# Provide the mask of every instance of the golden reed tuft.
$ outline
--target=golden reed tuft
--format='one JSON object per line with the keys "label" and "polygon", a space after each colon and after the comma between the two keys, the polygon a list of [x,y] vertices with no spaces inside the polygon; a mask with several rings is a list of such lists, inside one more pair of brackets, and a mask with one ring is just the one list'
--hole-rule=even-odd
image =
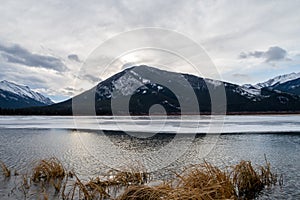
{"label": "golden reed tuft", "polygon": [[[150,178],[150,174],[138,169],[129,169],[121,171],[111,170],[105,176],[92,178],[87,181],[83,181],[72,171],[67,172],[61,163],[57,158],[50,158],[38,161],[32,171],[30,180],[36,185],[28,184],[26,176],[20,176],[25,180],[23,185],[26,190],[31,190],[31,187],[36,187],[31,191],[37,191],[37,186],[41,186],[40,193],[35,195],[42,196],[44,200],[49,198],[49,192],[54,191],[56,199],[71,200],[79,199],[92,200],[96,199],[101,200],[175,200],[188,200],[193,199],[197,200],[218,199],[255,199],[260,192],[266,187],[271,187],[277,183],[277,175],[272,172],[270,163],[266,160],[266,165],[254,168],[250,161],[241,161],[237,164],[233,166],[227,167],[223,170],[205,161],[203,164],[193,165],[186,167],[181,174],[174,173],[176,178],[155,186],[149,186]],[[1,162],[1,167],[5,178],[10,176],[9,171],[5,164]]]}

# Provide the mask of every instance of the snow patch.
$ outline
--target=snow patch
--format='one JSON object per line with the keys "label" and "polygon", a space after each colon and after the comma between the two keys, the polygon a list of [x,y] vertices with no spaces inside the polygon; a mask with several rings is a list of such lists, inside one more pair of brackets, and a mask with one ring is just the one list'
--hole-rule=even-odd
{"label": "snow patch", "polygon": [[163,87],[158,85],[157,87],[158,91],[163,90]]}
{"label": "snow patch", "polygon": [[125,75],[113,82],[113,86],[114,85],[116,91],[113,92],[119,92],[123,95],[125,96],[132,95],[136,89],[144,85],[140,82],[140,81],[133,77],[129,75]]}
{"label": "snow patch", "polygon": [[241,89],[248,93],[256,96],[261,95],[261,90],[259,89],[251,88],[243,87],[242,85]]}
{"label": "snow patch", "polygon": [[222,82],[217,80],[207,79],[205,79],[205,82],[210,84],[214,86],[215,87],[221,86],[222,84]]}

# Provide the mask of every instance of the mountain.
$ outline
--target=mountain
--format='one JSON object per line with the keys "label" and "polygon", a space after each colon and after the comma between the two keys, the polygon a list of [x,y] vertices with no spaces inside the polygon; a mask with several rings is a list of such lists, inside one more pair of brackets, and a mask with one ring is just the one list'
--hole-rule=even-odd
{"label": "mountain", "polygon": [[20,85],[4,80],[0,82],[0,108],[21,108],[37,106],[45,106],[53,104],[53,102],[48,98],[39,93],[32,90],[27,86]]}
{"label": "mountain", "polygon": [[[294,93],[289,92],[291,88],[299,88],[297,74],[289,76],[285,75],[280,78],[275,78],[259,85],[238,85],[222,81],[203,78],[188,74],[166,71],[144,65],[128,68],[120,72],[101,82],[91,89],[84,92],[66,101],[60,103],[42,107],[19,109],[15,111],[7,111],[3,114],[66,115],[92,115],[96,113],[98,115],[148,115],[150,111],[160,115],[163,111],[162,106],[167,114],[204,114],[208,114],[212,113],[211,106],[211,95],[218,94],[225,90],[224,96],[225,100],[217,96],[216,99],[214,114],[222,113],[222,107],[226,106],[227,113],[237,114],[260,113],[300,113],[300,96]],[[281,91],[277,89],[279,86],[289,88],[288,92]],[[153,109],[152,105],[160,105],[160,108]],[[199,110],[195,109],[198,105]]]}
{"label": "mountain", "polygon": [[[44,107],[28,110],[19,110],[17,114],[23,113],[28,114],[71,115],[72,113],[76,115],[90,115],[96,113],[99,115],[121,115],[131,114],[136,115],[148,115],[153,105],[157,104],[164,108],[167,114],[198,114],[195,103],[190,92],[193,91],[201,114],[208,114],[212,112],[210,94],[218,94],[225,87],[225,102],[217,97],[218,104],[214,113],[218,113],[223,106],[227,106],[227,113],[254,113],[287,112],[291,113],[300,112],[300,96],[275,90],[269,87],[260,87],[249,85],[240,86],[226,82],[198,77],[193,75],[166,71],[143,65],[128,68],[120,72],[101,82],[91,89],[64,102]],[[162,110],[153,110],[154,113],[161,114]],[[185,108],[181,106],[182,101]],[[115,108],[112,111],[111,107]]]}
{"label": "mountain", "polygon": [[268,80],[268,81],[261,83],[256,84],[255,86],[258,88],[272,87],[276,85],[284,84],[284,83],[298,79],[300,79],[300,72],[298,73],[293,73],[277,76],[274,78]]}
{"label": "mountain", "polygon": [[244,85],[243,86],[244,89],[248,89],[248,91],[253,92],[259,93],[263,88],[266,89],[274,91],[282,92],[291,94],[300,95],[300,73],[291,73],[289,74],[281,75],[268,80],[268,81],[256,84],[257,85],[252,85],[248,84]]}

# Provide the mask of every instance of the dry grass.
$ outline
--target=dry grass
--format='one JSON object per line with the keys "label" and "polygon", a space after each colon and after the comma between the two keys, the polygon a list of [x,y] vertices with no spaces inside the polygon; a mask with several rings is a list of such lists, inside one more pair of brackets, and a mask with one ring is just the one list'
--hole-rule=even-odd
{"label": "dry grass", "polygon": [[98,177],[94,179],[91,179],[90,181],[83,185],[87,190],[89,192],[91,199],[95,199],[96,196],[97,198],[98,199],[106,199],[110,197],[108,189],[108,183],[100,181],[100,178]]}
{"label": "dry grass", "polygon": [[122,187],[126,187],[130,185],[141,185],[145,183],[148,179],[148,174],[143,172],[139,172],[132,169],[128,170],[122,171],[111,170],[106,176],[102,178],[98,177],[94,178],[91,178],[88,182],[84,183],[79,179],[75,173],[72,174],[76,177],[76,181],[73,185],[71,190],[66,194],[64,195],[66,199],[73,199],[77,197],[85,199],[112,199],[109,194],[112,190],[116,192]]}
{"label": "dry grass", "polygon": [[189,167],[181,174],[176,174],[176,179],[169,182],[154,187],[144,186],[146,185],[129,187],[117,200],[142,200],[144,199],[159,200],[163,199],[174,200],[207,199],[235,199],[237,195],[236,195],[233,183],[231,181],[230,177],[230,173],[222,171],[218,168],[204,161],[204,164],[194,165]]}
{"label": "dry grass", "polygon": [[26,190],[30,189],[30,180],[27,175],[27,174],[23,175],[22,176],[22,184],[21,184],[23,188],[24,186],[25,191]]}
{"label": "dry grass", "polygon": [[[26,197],[28,191],[30,191],[32,186],[31,182],[34,182],[35,187],[42,187],[41,192],[37,195],[44,199],[48,199],[49,187],[53,188],[58,199],[68,200],[81,199],[91,200],[95,199],[104,200],[113,199],[112,194],[117,195],[116,200],[160,200],[164,199],[169,200],[189,200],[193,199],[197,200],[226,199],[254,199],[265,187],[269,187],[277,183],[277,175],[271,172],[271,164],[266,160],[265,166],[253,167],[250,161],[242,161],[235,166],[224,168],[228,170],[223,170],[207,162],[200,164],[187,167],[181,174],[175,174],[175,178],[157,186],[148,186],[151,175],[142,171],[144,170],[132,169],[120,171],[114,170],[109,171],[106,176],[92,178],[88,181],[83,181],[77,176],[75,172],[66,172],[60,161],[56,158],[51,158],[38,161],[33,169],[31,175],[22,175],[21,183],[24,190],[24,196]],[[2,170],[5,174],[10,170],[1,162]]]}
{"label": "dry grass", "polygon": [[264,187],[263,183],[262,183],[259,175],[253,168],[251,162],[247,161],[241,161],[239,164],[234,167],[233,172],[233,183],[237,186],[238,196],[242,197],[246,197],[253,196],[258,192],[256,191],[261,191]]}
{"label": "dry grass", "polygon": [[59,179],[63,179],[65,176],[66,175],[65,170],[60,161],[56,158],[53,157],[49,159],[40,160],[34,168],[33,167],[32,180],[35,182],[44,181],[46,182],[52,180]]}
{"label": "dry grass", "polygon": [[5,164],[5,162],[4,164],[1,160],[0,163],[0,165],[4,176],[8,178],[9,177],[11,176],[11,172]]}
{"label": "dry grass", "polygon": [[[271,165],[267,160],[266,155],[265,157],[265,166],[260,166],[260,177],[262,182],[264,186],[271,186],[277,183],[278,179],[277,178],[277,174],[273,173],[271,170]],[[279,183],[281,186],[282,180],[279,180],[281,181]],[[279,178],[281,179],[283,177]]]}
{"label": "dry grass", "polygon": [[254,169],[250,161],[241,161],[240,163],[233,167],[232,176],[233,176],[232,181],[236,187],[238,194],[239,197],[248,199],[251,198],[255,198],[259,193],[262,190],[266,187],[269,187],[276,184],[277,182],[277,175],[271,172],[271,167],[269,162],[265,158],[266,162],[266,166],[259,166],[257,170]]}
{"label": "dry grass", "polygon": [[180,180],[177,187],[182,188],[186,191],[192,191],[196,193],[200,197],[203,199],[230,199],[236,196],[234,186],[230,178],[230,172],[223,171],[216,167],[211,164],[204,162],[204,164],[193,166],[187,169],[187,170],[184,174],[179,176]]}
{"label": "dry grass", "polygon": [[149,173],[144,172],[138,169],[131,168],[123,171],[117,171],[117,174],[113,177],[111,181],[116,183],[116,184],[125,186],[134,185],[141,185],[146,183],[149,181],[149,177],[150,177]]}
{"label": "dry grass", "polygon": [[118,200],[152,200],[171,199],[169,198],[170,196],[171,188],[168,186],[164,186],[166,187],[160,186],[152,187],[144,185],[139,185],[137,186],[132,186],[127,189],[123,194],[118,197]]}
{"label": "dry grass", "polygon": [[117,199],[120,200],[139,200],[148,199],[157,200],[161,199],[176,200],[189,200],[193,199],[197,200],[226,199],[253,199],[267,186],[271,186],[277,184],[277,176],[273,173],[271,171],[270,163],[266,162],[266,166],[260,166],[255,170],[250,161],[242,161],[235,166],[233,166],[231,171],[222,170],[212,164],[205,162],[201,164],[188,167],[182,174],[176,174],[177,178],[168,183],[153,187],[142,185],[130,187]]}

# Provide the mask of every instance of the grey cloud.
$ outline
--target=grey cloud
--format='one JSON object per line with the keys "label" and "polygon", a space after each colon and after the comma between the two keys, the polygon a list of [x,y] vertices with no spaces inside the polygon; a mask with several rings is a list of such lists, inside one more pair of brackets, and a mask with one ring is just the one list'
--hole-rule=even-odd
{"label": "grey cloud", "polygon": [[240,59],[244,59],[248,57],[248,56],[245,52],[241,52],[239,56]]}
{"label": "grey cloud", "polygon": [[67,68],[62,61],[58,58],[52,56],[48,56],[32,53],[26,49],[16,44],[9,46],[5,46],[1,44],[0,45],[0,53],[2,57],[6,59],[7,62],[12,63],[20,64],[31,67],[36,67],[40,68],[51,69],[60,72],[66,71],[68,69]]}
{"label": "grey cloud", "polygon": [[248,80],[250,78],[249,75],[240,73],[235,73],[231,75],[234,76],[232,77],[243,79],[247,79]]}
{"label": "grey cloud", "polygon": [[91,82],[92,83],[97,83],[101,81],[102,80],[98,77],[88,74],[84,75],[82,78],[83,80],[87,80]]}
{"label": "grey cloud", "polygon": [[276,47],[270,47],[268,51],[266,52],[265,53],[266,60],[267,62],[272,61],[285,59],[287,55],[287,51],[279,47],[275,46]]}
{"label": "grey cloud", "polygon": [[63,89],[70,91],[75,91],[75,89],[71,87],[67,87]]}
{"label": "grey cloud", "polygon": [[30,88],[42,87],[46,87],[47,85],[47,78],[46,78],[40,74],[36,73],[31,73],[25,68],[23,69],[10,63],[3,63],[0,59],[0,80],[14,81],[17,83],[18,83],[30,86]]}
{"label": "grey cloud", "polygon": [[245,53],[246,52],[241,52],[239,56],[240,59],[245,59],[251,57],[260,58],[264,58],[266,63],[267,62],[278,61],[288,59],[287,56],[287,52],[286,50],[282,48],[277,46],[272,46],[274,47],[270,47],[267,51],[256,51]]}
{"label": "grey cloud", "polygon": [[240,73],[235,73],[231,75],[233,79],[238,80],[244,82],[248,82],[252,80],[250,76],[248,74]]}
{"label": "grey cloud", "polygon": [[81,62],[81,61],[78,56],[79,55],[74,54],[70,54],[69,56],[68,54],[68,59],[73,61],[80,62]]}
{"label": "grey cloud", "polygon": [[84,89],[83,88],[77,89],[71,87],[67,87],[63,89],[63,93],[66,95],[73,96],[84,91]]}
{"label": "grey cloud", "polygon": [[262,51],[253,51],[255,52],[251,52],[247,55],[252,56],[258,58],[264,57],[266,55],[263,55],[269,51],[264,52]]}
{"label": "grey cloud", "polygon": [[122,69],[125,69],[136,65],[136,63],[132,62],[128,62],[130,63],[125,63],[122,67]]}
{"label": "grey cloud", "polygon": [[247,77],[248,79],[249,76],[247,74],[235,73],[233,74],[232,75],[232,76],[237,77],[243,78]]}

